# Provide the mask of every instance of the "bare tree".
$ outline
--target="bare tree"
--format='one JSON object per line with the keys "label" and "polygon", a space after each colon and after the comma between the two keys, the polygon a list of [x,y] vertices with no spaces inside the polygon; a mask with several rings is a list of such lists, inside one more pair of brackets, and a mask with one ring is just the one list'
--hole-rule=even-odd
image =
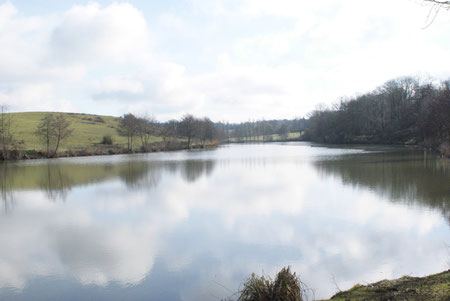
{"label": "bare tree", "polygon": [[54,126],[55,119],[53,115],[54,114],[47,114],[46,116],[42,118],[40,123],[39,123],[35,132],[35,133],[39,138],[44,145],[48,158],[50,155],[51,145],[54,143],[54,139],[56,135],[56,132]]}
{"label": "bare tree", "polygon": [[10,157],[10,153],[13,147],[16,146],[16,142],[12,134],[12,115],[7,113],[8,109],[7,105],[0,105],[0,142],[3,159],[8,160]]}
{"label": "bare tree", "polygon": [[425,2],[429,2],[442,7],[447,7],[447,9],[450,5],[450,1],[446,1],[430,0],[424,0]]}
{"label": "bare tree", "polygon": [[48,114],[42,118],[40,123],[38,124],[37,129],[35,133],[40,139],[44,145],[48,157],[52,157],[56,156],[58,150],[61,144],[61,142],[71,135],[72,135],[73,131],[70,127],[70,123],[64,115],[60,114],[56,117],[52,114]]}
{"label": "bare tree", "polygon": [[70,129],[70,123],[63,114],[59,114],[56,118],[54,122],[55,134],[56,145],[55,146],[53,156],[55,156],[57,152],[62,141],[64,140],[73,134],[73,129]]}
{"label": "bare tree", "polygon": [[428,0],[423,0],[426,2],[430,3],[431,5],[431,7],[426,20],[427,25],[423,28],[426,28],[430,26],[433,23],[439,12],[442,8],[449,10],[450,8],[450,1],[429,0]]}
{"label": "bare tree", "polygon": [[179,130],[180,134],[188,139],[188,149],[190,149],[191,141],[195,136],[197,128],[198,122],[197,124],[197,120],[193,115],[189,114],[187,114],[183,116],[179,126]]}
{"label": "bare tree", "polygon": [[143,151],[147,151],[148,146],[150,139],[150,137],[156,135],[158,131],[157,128],[157,122],[155,118],[151,117],[139,117],[141,118],[137,118],[137,135],[140,137],[142,145],[142,149]]}
{"label": "bare tree", "polygon": [[129,113],[122,116],[120,122],[119,127],[117,130],[119,134],[119,135],[128,137],[127,138],[127,147],[128,151],[133,151],[133,138],[138,134],[139,122],[138,118],[134,115],[130,113]]}
{"label": "bare tree", "polygon": [[204,118],[200,120],[197,120],[196,135],[199,139],[201,143],[202,147],[204,147],[206,141],[210,141],[214,139],[216,135],[216,129],[213,122],[207,117]]}
{"label": "bare tree", "polygon": [[170,146],[173,140],[176,136],[178,131],[179,126],[179,122],[176,120],[169,120],[160,126],[160,133],[162,136],[165,150],[166,149],[170,148]]}

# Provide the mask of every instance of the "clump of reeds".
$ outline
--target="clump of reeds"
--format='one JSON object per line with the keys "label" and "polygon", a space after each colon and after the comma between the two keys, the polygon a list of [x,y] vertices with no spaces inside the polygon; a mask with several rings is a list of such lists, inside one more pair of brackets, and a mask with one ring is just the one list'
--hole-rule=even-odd
{"label": "clump of reeds", "polygon": [[258,277],[253,273],[251,277],[244,283],[243,288],[240,292],[240,296],[237,301],[282,301],[280,300],[289,301],[302,301],[302,294],[304,291],[302,283],[295,273],[290,272],[290,267],[285,267],[277,274],[275,279],[273,280],[269,277],[262,276]]}

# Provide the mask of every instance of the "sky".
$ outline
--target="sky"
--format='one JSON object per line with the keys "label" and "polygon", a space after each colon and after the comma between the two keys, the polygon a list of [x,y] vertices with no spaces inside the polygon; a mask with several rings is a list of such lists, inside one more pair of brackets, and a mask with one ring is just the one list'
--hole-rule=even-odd
{"label": "sky", "polygon": [[441,10],[433,21],[434,14],[422,0],[380,0],[376,1],[342,0],[303,1],[293,0],[176,0],[156,1],[133,0],[122,2],[104,1],[12,0],[0,3],[0,104],[7,105],[10,112],[35,111],[77,112],[119,116],[129,112],[139,115],[152,116],[161,121],[178,118],[187,113],[209,117],[214,121],[237,122],[262,119],[277,119],[303,117],[320,105],[330,105],[343,97],[349,97],[372,90],[389,80],[403,76],[415,76],[445,80],[450,78],[450,38],[450,11]]}

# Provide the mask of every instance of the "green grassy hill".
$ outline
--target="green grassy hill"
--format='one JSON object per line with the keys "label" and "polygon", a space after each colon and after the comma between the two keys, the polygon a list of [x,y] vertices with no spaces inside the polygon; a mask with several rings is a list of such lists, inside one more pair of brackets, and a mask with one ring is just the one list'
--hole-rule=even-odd
{"label": "green grassy hill", "polygon": [[[110,135],[113,139],[113,143],[123,146],[126,145],[126,137],[119,136],[116,130],[119,124],[120,118],[111,116],[105,116],[88,114],[68,113],[58,113],[52,112],[53,115],[63,114],[71,124],[74,133],[62,143],[60,151],[71,149],[83,149],[96,146],[100,143],[105,135]],[[21,148],[27,150],[38,150],[42,149],[42,145],[38,138],[34,133],[42,118],[46,116],[50,112],[26,112],[22,113],[10,113],[12,117],[13,133],[15,140],[23,142]],[[153,141],[160,141],[160,137],[154,137]],[[139,141],[135,140],[135,146],[139,146]]]}

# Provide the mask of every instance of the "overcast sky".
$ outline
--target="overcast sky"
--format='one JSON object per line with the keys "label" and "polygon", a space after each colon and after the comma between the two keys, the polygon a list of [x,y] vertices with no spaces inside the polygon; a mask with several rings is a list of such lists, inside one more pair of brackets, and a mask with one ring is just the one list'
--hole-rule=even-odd
{"label": "overcast sky", "polygon": [[162,121],[189,113],[200,116],[209,116],[214,120],[243,121],[254,119],[290,118],[306,115],[320,103],[330,104],[342,97],[371,90],[393,78],[410,74],[447,80],[450,76],[450,11],[442,10],[431,25],[425,29],[430,8],[420,0],[379,0],[375,1],[345,0],[302,1],[296,0],[132,0],[125,2],[98,1],[18,0],[0,3],[0,103],[9,105],[10,111],[68,111],[120,116],[127,112],[151,115]]}

